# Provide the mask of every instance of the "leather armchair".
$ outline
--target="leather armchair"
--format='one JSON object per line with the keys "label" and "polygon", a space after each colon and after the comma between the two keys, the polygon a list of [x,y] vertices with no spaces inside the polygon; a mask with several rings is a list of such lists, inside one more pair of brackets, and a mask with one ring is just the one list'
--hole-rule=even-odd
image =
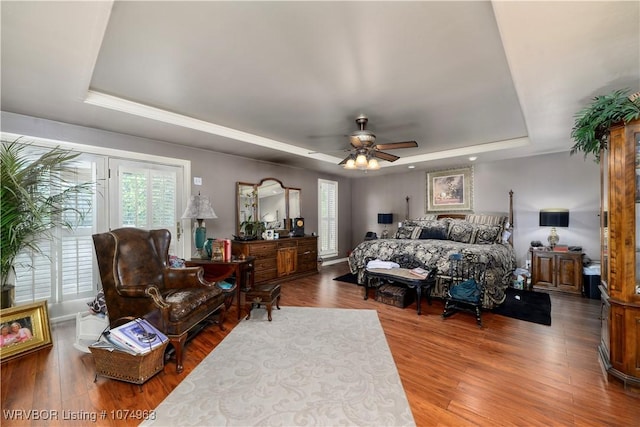
{"label": "leather armchair", "polygon": [[134,228],[121,228],[109,232],[93,235],[94,244],[111,327],[121,324],[123,319],[140,317],[144,317],[165,334],[174,348],[178,373],[183,370],[182,360],[184,347],[189,332],[196,330],[196,326],[215,313],[219,313],[218,322],[221,330],[225,330],[223,323],[226,312],[225,300],[235,292],[235,287],[229,290],[223,290],[214,283],[210,283],[204,280],[202,267],[170,268],[168,253],[171,236],[168,230],[145,230]]}

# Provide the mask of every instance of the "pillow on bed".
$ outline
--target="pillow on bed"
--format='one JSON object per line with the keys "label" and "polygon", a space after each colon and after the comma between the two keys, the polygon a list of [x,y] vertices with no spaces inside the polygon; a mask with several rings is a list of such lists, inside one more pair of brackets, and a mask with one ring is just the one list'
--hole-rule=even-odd
{"label": "pillow on bed", "polygon": [[473,243],[475,236],[475,229],[474,225],[470,223],[465,220],[451,219],[450,224],[448,231],[448,239],[454,241],[464,243]]}
{"label": "pillow on bed", "polygon": [[427,220],[437,220],[437,214],[427,214],[423,216],[415,219],[416,221]]}
{"label": "pillow on bed", "polygon": [[405,221],[402,227],[399,227],[394,238],[399,239],[415,239],[414,235],[419,234],[421,228],[415,224],[411,224],[409,221]]}
{"label": "pillow on bed", "polygon": [[499,243],[502,232],[502,226],[497,225],[493,225],[475,224],[474,226],[476,230],[475,233],[475,244],[490,244]]}
{"label": "pillow on bed", "polygon": [[422,227],[418,239],[426,239],[447,240],[447,227],[443,225],[443,226]]}

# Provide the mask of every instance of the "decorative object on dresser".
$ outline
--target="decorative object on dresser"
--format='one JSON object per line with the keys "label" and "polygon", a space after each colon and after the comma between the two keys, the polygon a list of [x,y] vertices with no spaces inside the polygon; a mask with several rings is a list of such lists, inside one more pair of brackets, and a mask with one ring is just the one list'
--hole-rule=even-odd
{"label": "decorative object on dresser", "polygon": [[556,227],[569,227],[569,210],[565,209],[542,209],[539,213],[539,225],[542,227],[551,227],[550,234],[547,239],[551,248],[553,249],[559,241],[559,237],[556,230]]}
{"label": "decorative object on dresser", "polygon": [[305,235],[304,226],[304,218],[294,218],[293,235],[295,237],[302,237]]}
{"label": "decorative object on dresser", "polygon": [[211,203],[208,197],[202,196],[200,194],[190,196],[188,204],[181,218],[184,219],[195,219],[196,221],[193,226],[194,239],[194,243],[196,250],[196,256],[202,258],[207,258],[207,255],[203,249],[206,241],[206,227],[203,219],[216,219],[217,217],[211,205]]}
{"label": "decorative object on dresser", "polygon": [[389,233],[387,227],[388,225],[393,223],[393,214],[391,213],[378,213],[378,224],[383,224],[384,228],[381,234],[381,239],[385,239],[389,237]]}
{"label": "decorative object on dresser", "polygon": [[473,211],[473,167],[466,167],[464,168],[427,172],[427,212]]}
{"label": "decorative object on dresser", "polygon": [[582,251],[562,251],[540,250],[531,249],[532,271],[532,284],[535,289],[561,291],[576,294],[582,294],[583,272],[583,255]]}
{"label": "decorative object on dresser", "polygon": [[233,256],[240,258],[243,256],[248,257],[255,257],[255,284],[269,283],[286,278],[287,280],[312,274],[316,274],[318,270],[318,261],[317,236],[282,238],[268,241],[264,240],[245,241],[233,240],[232,245]]}
{"label": "decorative object on dresser", "polygon": [[225,303],[229,295],[235,293],[235,286],[230,289],[223,289],[218,284],[204,281],[201,267],[181,268],[170,268],[168,251],[172,234],[167,230],[145,230],[130,227],[117,229],[104,233],[94,234],[93,238],[97,260],[111,327],[118,326],[119,319],[130,317],[144,317],[167,336],[175,350],[176,360],[176,370],[179,374],[183,369],[182,360],[183,350],[188,334],[199,330],[198,326],[215,313],[219,313],[218,322],[222,331],[226,310]]}
{"label": "decorative object on dresser", "polygon": [[599,348],[600,361],[610,376],[622,381],[625,387],[636,392],[640,391],[640,310],[640,204],[637,197],[640,185],[638,178],[640,171],[640,119],[611,127],[608,148],[601,153],[601,191],[602,195],[601,210],[601,281],[600,288],[602,308],[601,338]]}

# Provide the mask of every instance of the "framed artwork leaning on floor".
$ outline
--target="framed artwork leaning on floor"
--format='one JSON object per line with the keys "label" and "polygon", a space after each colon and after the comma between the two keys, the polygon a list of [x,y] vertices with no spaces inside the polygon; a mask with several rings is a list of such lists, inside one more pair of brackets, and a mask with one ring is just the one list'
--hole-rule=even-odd
{"label": "framed artwork leaning on floor", "polygon": [[52,341],[47,308],[47,301],[4,309],[0,310],[0,359],[2,363],[35,351],[52,346]]}

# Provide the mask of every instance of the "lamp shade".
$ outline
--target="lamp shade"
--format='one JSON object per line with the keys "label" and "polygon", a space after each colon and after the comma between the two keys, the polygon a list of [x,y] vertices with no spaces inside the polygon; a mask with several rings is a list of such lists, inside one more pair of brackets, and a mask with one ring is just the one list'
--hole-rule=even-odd
{"label": "lamp shade", "polygon": [[544,209],[539,211],[539,225],[549,227],[569,227],[569,210],[563,209]]}
{"label": "lamp shade", "polygon": [[393,214],[391,213],[379,213],[378,216],[378,224],[392,224],[393,222]]}
{"label": "lamp shade", "polygon": [[204,196],[196,195],[191,195],[187,207],[182,215],[182,219],[213,219],[217,218],[217,216],[212,208],[211,203],[208,197]]}

